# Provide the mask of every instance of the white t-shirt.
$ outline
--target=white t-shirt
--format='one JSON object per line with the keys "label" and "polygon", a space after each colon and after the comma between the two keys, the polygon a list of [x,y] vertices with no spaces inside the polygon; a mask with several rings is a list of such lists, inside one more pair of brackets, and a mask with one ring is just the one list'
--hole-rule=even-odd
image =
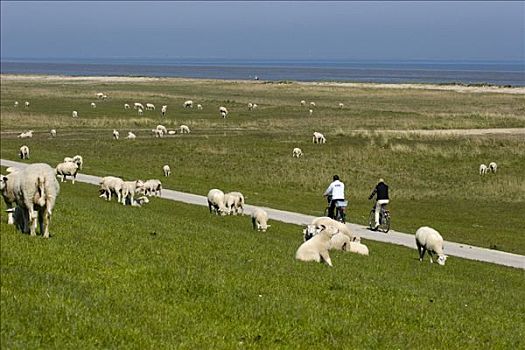
{"label": "white t-shirt", "polygon": [[338,180],[334,180],[329,186],[325,192],[324,195],[332,195],[332,200],[340,199],[344,199],[345,198],[344,193],[345,184]]}

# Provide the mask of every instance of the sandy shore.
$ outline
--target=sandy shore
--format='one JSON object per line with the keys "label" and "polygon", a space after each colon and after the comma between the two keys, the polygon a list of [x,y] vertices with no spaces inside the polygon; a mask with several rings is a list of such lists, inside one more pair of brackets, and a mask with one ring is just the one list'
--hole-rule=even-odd
{"label": "sandy shore", "polygon": [[[355,88],[394,89],[411,89],[430,90],[453,91],[463,93],[494,93],[517,94],[525,94],[525,87],[509,87],[487,86],[472,86],[450,85],[426,84],[397,84],[375,83],[315,82],[294,82],[297,84],[311,86],[331,86]],[[121,83],[138,82],[173,81],[218,80],[216,79],[198,79],[186,78],[164,77],[138,77],[116,76],[73,76],[51,75],[29,75],[1,74],[0,81],[59,81],[82,82],[88,81],[102,83]],[[235,81],[256,84],[264,83],[263,81],[241,80],[227,80],[233,82]]]}

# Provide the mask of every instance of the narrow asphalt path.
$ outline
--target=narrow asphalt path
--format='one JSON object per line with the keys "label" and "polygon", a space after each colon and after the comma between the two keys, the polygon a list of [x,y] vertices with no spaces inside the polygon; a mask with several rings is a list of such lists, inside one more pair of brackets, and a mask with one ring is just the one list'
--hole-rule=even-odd
{"label": "narrow asphalt path", "polygon": [[[444,247],[447,255],[459,257],[467,259],[493,263],[516,268],[525,269],[525,256],[477,247],[466,244],[444,241]],[[366,239],[405,246],[416,250],[414,235],[391,230],[388,234],[370,231],[365,226],[348,223],[347,225],[356,234]],[[287,223],[302,225],[309,224],[316,217],[303,214],[262,207],[268,212],[270,219]],[[195,205],[207,206],[207,200],[205,196],[196,195],[167,189],[163,189],[161,198],[172,200]],[[97,185],[98,185],[102,177],[82,174],[77,174],[77,181]],[[0,166],[23,168],[28,164],[0,159]],[[245,213],[249,215],[257,207],[250,205],[245,205]]]}

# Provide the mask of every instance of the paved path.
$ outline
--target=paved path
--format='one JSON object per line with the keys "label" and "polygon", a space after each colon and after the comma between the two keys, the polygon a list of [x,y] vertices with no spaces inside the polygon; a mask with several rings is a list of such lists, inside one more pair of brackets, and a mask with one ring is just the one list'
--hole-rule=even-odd
{"label": "paved path", "polygon": [[[468,259],[493,263],[518,268],[525,269],[525,256],[477,247],[459,243],[445,241],[444,243],[446,254],[450,256],[455,256]],[[414,235],[391,230],[388,234],[370,231],[363,226],[349,223],[348,225],[351,230],[365,239],[405,246],[416,250]],[[264,208],[268,213],[270,218],[274,220],[292,224],[303,225],[309,224],[313,220],[314,216],[268,208]],[[162,198],[168,199],[195,205],[207,206],[207,200],[205,196],[196,195],[167,189],[163,189]],[[101,177],[82,174],[77,174],[77,181],[97,185],[99,184]],[[28,164],[0,159],[0,166],[24,167]],[[245,205],[245,214],[250,214],[256,206]]]}

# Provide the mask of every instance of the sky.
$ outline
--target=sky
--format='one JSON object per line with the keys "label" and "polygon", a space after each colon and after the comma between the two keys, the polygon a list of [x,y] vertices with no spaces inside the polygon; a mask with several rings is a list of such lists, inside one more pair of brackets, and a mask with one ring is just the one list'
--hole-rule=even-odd
{"label": "sky", "polygon": [[359,2],[271,1],[152,2],[104,1],[83,2],[9,1],[1,0],[1,58],[195,58],[256,59],[415,60],[525,60],[525,1],[439,2],[363,1]]}

